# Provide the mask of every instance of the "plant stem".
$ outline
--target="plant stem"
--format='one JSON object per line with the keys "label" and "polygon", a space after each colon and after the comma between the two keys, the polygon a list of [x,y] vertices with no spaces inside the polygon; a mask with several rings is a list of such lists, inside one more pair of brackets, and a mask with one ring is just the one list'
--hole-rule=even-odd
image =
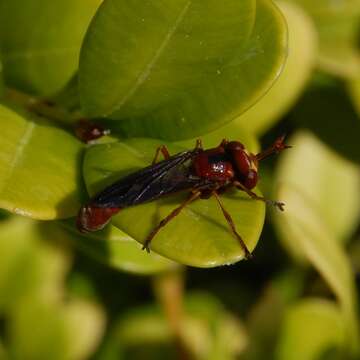
{"label": "plant stem", "polygon": [[14,89],[8,88],[5,92],[5,98],[10,101],[25,108],[31,112],[56,122],[64,126],[71,126],[74,122],[74,118],[66,109],[59,107],[47,102],[47,101],[24,93],[20,91]]}
{"label": "plant stem", "polygon": [[155,295],[158,301],[161,305],[164,311],[174,338],[175,343],[179,354],[179,359],[184,360],[191,360],[193,357],[190,350],[185,343],[182,333],[183,329],[184,313],[183,303],[184,283],[184,277],[183,270],[178,271],[173,271],[158,275],[154,277],[153,286]]}

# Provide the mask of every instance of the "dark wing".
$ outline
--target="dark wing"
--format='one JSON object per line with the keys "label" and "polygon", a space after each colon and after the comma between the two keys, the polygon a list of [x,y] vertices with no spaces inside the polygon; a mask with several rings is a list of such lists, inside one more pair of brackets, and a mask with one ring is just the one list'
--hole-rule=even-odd
{"label": "dark wing", "polygon": [[183,152],[173,156],[168,159],[142,169],[127,176],[112,184],[96,195],[90,200],[90,204],[99,207],[117,207],[121,208],[154,200],[164,195],[191,188],[200,182],[200,178],[196,177],[192,175],[190,166],[193,158],[198,152],[197,150]]}

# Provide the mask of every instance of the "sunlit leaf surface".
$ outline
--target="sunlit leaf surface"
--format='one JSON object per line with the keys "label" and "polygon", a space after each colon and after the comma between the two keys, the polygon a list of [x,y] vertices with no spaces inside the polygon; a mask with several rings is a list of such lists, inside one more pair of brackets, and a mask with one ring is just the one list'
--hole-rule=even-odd
{"label": "sunlit leaf surface", "polygon": [[80,174],[80,163],[83,146],[75,137],[49,124],[22,111],[15,110],[0,104],[0,119],[1,123],[0,144],[0,207],[15,213],[39,219],[45,220],[75,216],[80,205],[79,189],[81,189]]}
{"label": "sunlit leaf surface", "polygon": [[285,155],[279,165],[277,176],[278,188],[277,197],[286,202],[286,212],[276,215],[276,224],[283,243],[293,254],[305,256],[310,262],[322,275],[338,298],[341,307],[347,334],[345,341],[351,352],[358,355],[359,347],[358,339],[359,333],[357,318],[357,302],[355,288],[354,277],[349,260],[339,240],[351,230],[359,213],[359,198],[353,195],[358,191],[358,173],[356,168],[331,152],[315,138],[307,132],[301,132],[290,141],[295,147]]}
{"label": "sunlit leaf surface", "polygon": [[80,234],[74,226],[75,223],[74,218],[60,224],[67,230],[62,234],[65,238],[70,240],[81,250],[98,261],[104,263],[121,270],[132,273],[146,275],[150,275],[177,267],[176,263],[170,261],[160,256],[153,252],[149,254],[141,249],[141,245],[128,235],[114,226],[109,226],[105,229],[101,231],[84,235]]}
{"label": "sunlit leaf surface", "polygon": [[292,138],[288,141],[293,147],[281,156],[275,182],[279,187],[283,184],[291,185],[294,189],[298,189],[304,196],[316,206],[315,210],[318,214],[322,222],[329,230],[335,238],[344,241],[354,230],[360,214],[360,198],[354,195],[357,191],[360,185],[360,175],[356,166],[345,160],[332,151],[322,143],[315,137],[308,132],[300,132],[296,137]]}
{"label": "sunlit leaf surface", "polygon": [[302,6],[311,16],[317,28],[319,37],[319,46],[318,63],[320,68],[335,75],[351,78],[358,74],[360,66],[360,52],[358,46],[358,36],[360,17],[360,0],[343,0],[339,1],[327,0],[316,1],[308,0],[290,0]]}
{"label": "sunlit leaf surface", "polygon": [[288,56],[282,73],[271,89],[256,104],[235,120],[238,123],[247,129],[258,134],[262,134],[278,121],[284,113],[289,110],[304,89],[309,79],[315,64],[317,49],[317,35],[313,23],[305,11],[300,7],[295,4],[282,1],[277,2],[287,21],[289,34],[289,43]]}
{"label": "sunlit leaf surface", "polygon": [[105,0],[90,27],[81,53],[80,70],[80,90],[83,107],[90,116],[105,116],[118,121],[112,125],[128,135],[172,139],[190,138],[214,129],[230,121],[254,103],[272,84],[279,74],[285,59],[287,39],[285,22],[281,14],[272,2],[267,0],[251,1],[247,0],[219,2],[214,0],[193,2],[184,0],[178,0],[171,3],[148,3],[138,9],[136,2]]}
{"label": "sunlit leaf surface", "polygon": [[[11,359],[57,359],[61,360],[72,359],[76,360],[86,358],[93,352],[102,336],[104,328],[104,314],[99,307],[87,301],[65,298],[64,278],[70,264],[70,259],[66,251],[60,247],[53,246],[56,238],[52,223],[41,223],[22,217],[11,217],[0,222],[0,251],[5,257],[0,265],[0,311],[4,327],[6,342],[6,349]],[[50,236],[53,243],[47,243]]]}
{"label": "sunlit leaf surface", "polygon": [[41,95],[48,95],[60,90],[67,82],[77,69],[81,44],[87,27],[101,0],[2,0],[0,7],[0,28],[1,50],[3,56],[6,80],[9,85],[20,88],[29,92]]}
{"label": "sunlit leaf surface", "polygon": [[286,360],[291,358],[293,360],[314,360],[319,359],[327,353],[325,352],[333,349],[338,351],[336,358],[341,359],[339,350],[343,344],[345,333],[341,313],[337,305],[330,301],[317,298],[308,298],[292,305],[286,312],[278,345],[276,359],[281,360]]}

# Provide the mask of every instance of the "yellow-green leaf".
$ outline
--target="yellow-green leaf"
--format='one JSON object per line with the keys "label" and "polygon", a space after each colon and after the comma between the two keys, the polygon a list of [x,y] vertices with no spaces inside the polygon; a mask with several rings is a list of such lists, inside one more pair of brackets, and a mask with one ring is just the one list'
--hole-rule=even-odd
{"label": "yellow-green leaf", "polygon": [[321,69],[336,75],[348,78],[352,78],[358,74],[360,67],[360,52],[358,46],[358,32],[360,20],[360,0],[344,0],[340,1],[324,0],[319,1],[303,0],[291,0],[303,6],[304,8],[314,20],[319,36],[319,43],[318,64]]}
{"label": "yellow-green leaf", "polygon": [[310,17],[296,4],[279,1],[277,3],[282,11],[288,24],[289,40],[289,45],[288,56],[283,70],[278,79],[273,86],[256,104],[235,120],[238,123],[250,131],[258,134],[262,134],[279,120],[280,120],[282,115],[288,111],[303,91],[309,79],[315,64],[317,49],[317,37],[316,30]]}
{"label": "yellow-green leaf", "polygon": [[75,246],[90,256],[99,261],[121,270],[132,273],[144,275],[149,275],[175,268],[177,264],[166,259],[154,253],[149,254],[141,249],[141,245],[128,235],[114,226],[109,226],[105,229],[97,232],[84,235],[78,232],[75,228],[75,219],[64,222],[60,222],[61,226],[65,228],[66,232],[62,231],[62,236],[66,239],[71,240]]}
{"label": "yellow-green leaf", "polygon": [[[300,301],[289,307],[285,313],[285,318],[282,327],[279,341],[277,346],[276,359],[281,360],[317,360],[329,350],[334,349],[339,351],[344,342],[345,333],[342,315],[338,306],[334,303],[325,299],[315,298],[308,298]],[[338,354],[340,359],[341,350]]]}
{"label": "yellow-green leaf", "polygon": [[80,164],[83,146],[75,137],[58,128],[52,126],[47,123],[24,112],[0,105],[0,120],[1,124],[0,145],[0,207],[14,213],[44,220],[74,216],[80,205],[79,189],[81,189]]}
{"label": "yellow-green leaf", "polygon": [[301,132],[289,142],[295,147],[282,158],[277,174],[277,180],[279,187],[276,196],[286,203],[286,211],[281,214],[276,214],[276,224],[283,243],[294,254],[298,256],[305,256],[310,262],[322,275],[338,299],[341,308],[346,334],[343,346],[348,349],[354,355],[359,355],[359,335],[357,307],[357,300],[353,273],[350,262],[339,239],[351,230],[359,212],[359,198],[353,195],[358,192],[358,171],[351,164],[345,162],[327,149],[315,138],[307,132]]}
{"label": "yellow-green leaf", "polygon": [[212,130],[230,121],[245,110],[267,91],[279,74],[285,59],[287,42],[286,26],[283,17],[275,5],[270,0],[228,0],[221,2],[214,0],[189,1],[178,0],[167,3],[105,0],[91,24],[82,49],[80,64],[80,91],[83,107],[89,116],[105,116],[115,120],[113,126],[120,129],[128,135],[172,139],[190,138]]}
{"label": "yellow-green leaf", "polygon": [[50,95],[60,90],[70,79],[77,69],[81,44],[87,27],[101,0],[2,0],[0,7],[0,40],[3,57],[6,81],[11,86],[19,88],[25,91],[45,96]]}

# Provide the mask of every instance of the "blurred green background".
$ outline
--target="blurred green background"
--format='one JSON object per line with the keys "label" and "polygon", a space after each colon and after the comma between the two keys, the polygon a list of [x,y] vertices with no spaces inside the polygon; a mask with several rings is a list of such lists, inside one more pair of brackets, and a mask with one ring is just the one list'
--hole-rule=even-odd
{"label": "blurred green background", "polygon": [[[360,273],[360,0],[223,0],[127,1],[123,0],[1,0],[0,13],[0,359],[50,359],[69,360],[94,359],[307,360],[360,360],[359,303]],[[77,232],[74,219],[81,204],[101,188],[127,173],[150,163],[157,146],[166,143],[172,153],[191,148],[199,136],[207,148],[217,146],[223,138],[242,141],[252,153],[269,146],[283,133],[291,149],[260,164],[260,182],[256,191],[287,204],[283,213],[248,199],[245,194],[231,192],[222,198],[254,258],[243,262],[243,252],[229,232],[214,199],[196,201],[154,239],[150,255],[141,250],[141,244],[153,226],[186,196],[181,194],[120,212],[104,230],[83,236]],[[110,129],[112,134],[85,146],[74,135],[74,123],[86,116]]]}

